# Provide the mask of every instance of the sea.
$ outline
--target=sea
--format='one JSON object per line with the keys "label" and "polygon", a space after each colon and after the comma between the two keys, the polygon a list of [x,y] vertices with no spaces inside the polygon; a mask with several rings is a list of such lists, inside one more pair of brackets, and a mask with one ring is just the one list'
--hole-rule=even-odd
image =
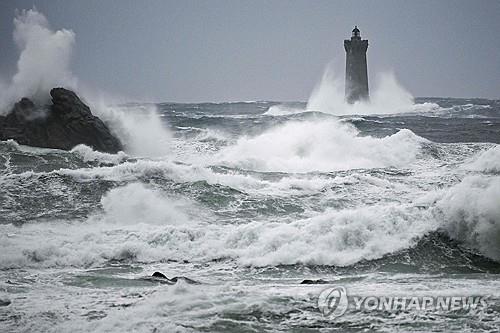
{"label": "sea", "polygon": [[[0,332],[480,332],[499,332],[500,320],[500,100],[419,97],[405,112],[355,113],[318,112],[301,102],[285,103],[261,101],[214,103],[126,103],[102,114],[104,119],[119,125],[113,127],[127,147],[125,152],[106,155],[81,144],[70,151],[22,146],[13,141],[0,142]],[[458,297],[457,307],[408,306],[381,307],[379,299],[436,299]],[[332,314],[339,306],[339,289],[347,296],[348,307]],[[478,306],[461,307],[462,298],[482,298]],[[169,278],[180,277],[176,283],[150,276],[159,271]],[[371,298],[371,303],[357,309],[355,300]],[[327,295],[327,303],[322,303],[320,295]]]}

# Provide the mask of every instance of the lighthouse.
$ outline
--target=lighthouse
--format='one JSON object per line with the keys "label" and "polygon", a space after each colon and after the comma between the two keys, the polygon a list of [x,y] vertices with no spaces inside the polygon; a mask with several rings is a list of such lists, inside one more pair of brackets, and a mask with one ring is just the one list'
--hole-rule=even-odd
{"label": "lighthouse", "polygon": [[357,101],[367,101],[369,97],[367,66],[366,52],[368,47],[368,40],[361,40],[360,30],[356,26],[352,31],[352,35],[350,40],[344,40],[344,46],[346,53],[346,63],[345,86],[345,98],[347,102],[351,104]]}

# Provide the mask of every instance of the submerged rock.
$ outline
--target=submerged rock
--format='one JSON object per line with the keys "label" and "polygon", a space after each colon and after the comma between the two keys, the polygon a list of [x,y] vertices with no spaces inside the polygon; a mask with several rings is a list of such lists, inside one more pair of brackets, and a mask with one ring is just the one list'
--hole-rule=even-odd
{"label": "submerged rock", "polygon": [[174,284],[181,280],[189,284],[202,284],[199,282],[186,277],[181,276],[179,277],[174,277],[170,279],[162,273],[160,272],[154,272],[150,278],[145,278],[146,280],[158,282],[168,284]]}
{"label": "submerged rock", "polygon": [[302,284],[330,284],[331,282],[324,280],[320,279],[316,280],[306,279],[299,283]]}
{"label": "submerged rock", "polygon": [[152,277],[160,278],[164,279],[168,279],[163,273],[159,272],[154,272],[152,275]]}
{"label": "submerged rock", "polygon": [[9,299],[5,298],[0,298],[0,306],[7,306],[11,304],[11,301]]}
{"label": "submerged rock", "polygon": [[0,117],[0,140],[12,139],[20,144],[38,147],[69,150],[79,144],[84,144],[102,152],[111,153],[116,153],[123,150],[122,144],[111,132],[102,120],[92,114],[90,108],[72,91],[62,88],[55,88],[50,91],[53,104],[43,108],[37,107],[29,98],[22,98],[8,115]]}

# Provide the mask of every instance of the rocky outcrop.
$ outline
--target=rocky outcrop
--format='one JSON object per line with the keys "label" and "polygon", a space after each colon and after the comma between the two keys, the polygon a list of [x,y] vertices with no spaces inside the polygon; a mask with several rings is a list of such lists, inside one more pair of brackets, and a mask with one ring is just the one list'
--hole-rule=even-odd
{"label": "rocky outcrop", "polygon": [[93,115],[89,107],[83,103],[74,92],[63,88],[55,88],[50,91],[52,99],[52,105],[38,108],[29,98],[22,98],[8,115],[0,117],[0,140],[12,139],[20,144],[38,147],[69,150],[79,144],[84,144],[102,152],[115,153],[123,149],[121,142],[115,137],[101,119]]}

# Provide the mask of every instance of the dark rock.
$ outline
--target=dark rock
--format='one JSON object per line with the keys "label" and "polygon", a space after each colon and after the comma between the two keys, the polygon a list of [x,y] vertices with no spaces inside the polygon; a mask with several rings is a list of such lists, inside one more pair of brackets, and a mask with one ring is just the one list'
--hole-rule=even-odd
{"label": "dark rock", "polygon": [[181,276],[179,277],[174,277],[170,279],[162,273],[160,272],[154,272],[152,275],[153,281],[157,281],[162,282],[168,284],[174,284],[181,280],[189,284],[200,284],[200,282],[191,279],[186,277]]}
{"label": "dark rock", "polygon": [[11,301],[8,299],[0,299],[0,306],[7,306],[11,304]]}
{"label": "dark rock", "polygon": [[36,107],[32,101],[27,98],[21,99],[7,116],[0,116],[0,140],[12,139],[20,144],[38,147],[69,150],[79,144],[84,144],[96,150],[109,153],[116,153],[124,148],[118,139],[112,135],[108,127],[97,117],[92,114],[90,108],[82,102],[74,92],[63,88],[55,88],[50,91],[52,98],[52,105],[45,107]]}
{"label": "dark rock", "polygon": [[331,282],[324,280],[320,279],[316,280],[305,279],[307,280],[303,280],[300,284],[328,284]]}
{"label": "dark rock", "polygon": [[152,275],[152,277],[167,279],[168,279],[165,275],[160,272],[154,272]]}

